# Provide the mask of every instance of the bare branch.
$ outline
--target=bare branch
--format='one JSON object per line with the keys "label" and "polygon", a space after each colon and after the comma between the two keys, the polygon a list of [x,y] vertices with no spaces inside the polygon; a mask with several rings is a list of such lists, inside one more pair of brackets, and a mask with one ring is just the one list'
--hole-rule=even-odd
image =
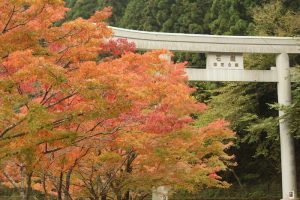
{"label": "bare branch", "polygon": [[98,126],[102,124],[105,120],[102,120],[100,121],[94,125],[95,126],[91,128],[91,129],[86,132],[86,133],[94,131]]}
{"label": "bare branch", "polygon": [[8,137],[1,138],[0,140],[5,141],[3,140],[8,140],[20,137],[24,136],[29,133],[27,132],[22,132]]}
{"label": "bare branch", "polygon": [[92,135],[86,136],[75,141],[77,143],[84,140],[94,137],[101,135],[109,135],[115,133],[121,129],[121,128],[122,127],[118,126],[116,127],[112,130],[107,132],[102,132],[96,133]]}
{"label": "bare branch", "polygon": [[18,189],[20,189],[18,185],[8,173],[4,170],[3,175],[4,173],[4,175],[15,188],[16,189],[20,190]]}
{"label": "bare branch", "polygon": [[50,100],[54,97],[56,97],[54,96],[58,94],[56,93],[51,94],[48,98],[46,96],[46,99],[40,104],[44,105]]}
{"label": "bare branch", "polygon": [[49,105],[46,107],[47,109],[52,107],[70,98],[79,93],[77,92],[75,92],[71,94],[66,96],[58,101],[54,103]]}
{"label": "bare branch", "polygon": [[5,25],[4,29],[2,30],[2,34],[6,32],[7,32],[7,28],[11,21],[15,12],[15,8],[17,7],[14,6],[9,16],[7,23]]}
{"label": "bare branch", "polygon": [[40,11],[39,11],[32,17],[30,17],[26,20],[25,20],[22,22],[16,25],[9,28],[6,28],[5,32],[7,32],[21,26],[23,26],[30,22],[31,21],[40,14],[44,11],[46,5],[44,4]]}
{"label": "bare branch", "polygon": [[[109,178],[102,190],[101,193],[104,192],[113,180],[115,177],[118,171],[122,169],[121,168],[125,165],[126,165],[127,162],[129,158],[128,155],[126,158],[121,164],[113,173]],[[132,149],[129,153],[129,154],[133,152],[133,151]]]}
{"label": "bare branch", "polygon": [[19,125],[23,122],[25,121],[26,117],[22,118],[24,119],[19,120],[19,121],[14,123],[10,125],[6,128],[0,133],[0,138],[2,138],[11,130]]}
{"label": "bare branch", "polygon": [[[121,129],[120,127],[116,127],[112,130],[107,132],[101,132],[88,136],[83,137],[74,141],[71,145],[75,145],[80,142],[87,139],[100,135],[107,135],[116,133],[117,131]],[[54,152],[70,147],[68,146],[61,146],[63,147],[59,147],[43,152],[45,154],[54,153]],[[64,139],[66,137],[57,138],[56,140]],[[48,141],[44,141],[37,144],[42,144]]]}
{"label": "bare branch", "polygon": [[48,94],[51,90],[52,89],[52,85],[50,86],[46,89],[46,90],[42,100],[40,102],[43,106],[43,103],[46,99]]}

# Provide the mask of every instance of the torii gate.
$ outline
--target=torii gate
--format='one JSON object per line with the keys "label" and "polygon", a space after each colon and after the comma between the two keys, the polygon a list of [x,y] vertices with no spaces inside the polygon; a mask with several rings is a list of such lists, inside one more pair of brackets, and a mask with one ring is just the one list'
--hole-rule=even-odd
{"label": "torii gate", "polygon": [[[134,42],[139,50],[167,49],[171,51],[180,52],[184,52],[207,53],[206,69],[186,69],[189,80],[194,81],[232,81],[255,82],[277,82],[278,88],[278,103],[282,105],[291,105],[291,82],[289,64],[289,58],[288,54],[300,54],[300,50],[299,37],[264,37],[242,36],[222,36],[210,35],[188,34],[170,33],[152,32],[138,31],[112,27],[114,33],[114,38],[127,38],[129,42]],[[281,162],[282,174],[282,200],[299,200],[297,192],[296,172],[294,143],[292,135],[290,135],[288,122],[281,119],[279,123],[280,127]],[[261,53],[276,54],[276,67],[269,70],[245,70],[243,63],[243,53]],[[153,199],[167,199],[167,196],[162,198],[154,192]],[[164,188],[160,188],[156,191],[163,193],[165,192]],[[283,111],[279,111],[279,116],[285,115]]]}

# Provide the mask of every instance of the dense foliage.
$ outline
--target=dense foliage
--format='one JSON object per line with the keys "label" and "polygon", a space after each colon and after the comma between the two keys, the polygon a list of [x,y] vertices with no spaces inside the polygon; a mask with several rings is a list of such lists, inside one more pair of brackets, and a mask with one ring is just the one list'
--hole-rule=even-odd
{"label": "dense foliage", "polygon": [[97,200],[115,199],[120,200],[143,199],[152,193],[152,187],[169,186],[174,190],[195,191],[209,187],[225,188],[229,186],[218,174],[234,164],[233,157],[226,152],[233,144],[234,133],[230,130],[225,120],[215,120],[203,126],[196,127],[192,125],[194,121],[192,117],[206,110],[206,105],[198,102],[190,94],[195,90],[189,87],[184,71],[185,63],[173,63],[166,59],[171,53],[165,50],[158,50],[141,54],[134,53],[135,45],[122,39],[111,41],[112,32],[104,21],[112,14],[110,8],[95,12],[89,19],[78,18],[64,23],[59,26],[55,22],[63,20],[66,10],[63,0],[20,0],[16,1],[4,0],[0,2],[0,161],[0,181],[2,185],[13,189],[19,193],[21,199],[29,200],[32,196],[33,191],[46,199],[76,199],[85,198]]}
{"label": "dense foliage", "polygon": [[122,16],[128,2],[128,0],[120,0],[122,1],[116,0],[79,0],[81,1],[75,0],[66,0],[66,6],[72,8],[66,15],[66,19],[70,20],[78,18],[78,17],[89,18],[95,11],[103,9],[105,7],[109,6],[113,7],[113,14],[108,20],[113,24],[120,20],[121,15]]}
{"label": "dense foliage", "polygon": [[[116,12],[114,17],[120,20],[113,21],[112,25],[139,30],[173,32],[211,34],[245,35],[300,36],[300,1],[290,0],[192,0],[130,0],[123,5],[122,12]],[[209,108],[205,113],[199,116],[198,125],[205,125],[218,116],[231,121],[231,127],[237,132],[238,138],[235,152],[239,166],[232,173],[231,180],[241,185],[261,182],[265,182],[269,184],[279,182],[280,164],[278,122],[278,111],[271,104],[277,104],[277,89],[275,84],[225,83],[191,83],[201,91],[193,94],[199,99],[208,102]],[[292,124],[292,133],[299,137],[300,106],[299,101],[299,83],[294,83],[293,88],[294,99],[292,107],[286,108],[289,113],[288,117]],[[275,66],[275,55],[245,55],[245,61],[247,69],[270,69],[271,66]],[[176,61],[189,61],[189,65],[203,66],[205,57],[198,54],[179,53],[175,57]],[[300,64],[300,56],[290,56],[292,67]],[[299,154],[299,141],[296,140],[296,149]],[[299,72],[295,71],[295,78],[299,80]],[[111,5],[114,0],[106,1],[106,5]],[[71,11],[79,9],[74,7]],[[298,159],[298,167],[300,166]]]}

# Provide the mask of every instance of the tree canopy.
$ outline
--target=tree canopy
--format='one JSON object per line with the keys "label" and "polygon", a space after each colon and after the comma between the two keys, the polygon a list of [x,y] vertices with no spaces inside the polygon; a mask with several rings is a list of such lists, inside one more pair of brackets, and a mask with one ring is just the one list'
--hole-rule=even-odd
{"label": "tree canopy", "polygon": [[52,197],[59,199],[74,199],[85,198],[106,200],[111,197],[118,200],[141,199],[150,194],[153,187],[164,185],[170,186],[175,190],[193,191],[209,187],[229,187],[228,183],[222,180],[218,173],[234,164],[233,157],[226,152],[233,144],[234,133],[229,128],[228,122],[221,120],[215,120],[205,126],[197,127],[193,126],[194,116],[206,110],[206,105],[198,102],[190,94],[195,91],[188,86],[184,70],[185,64],[169,62],[162,55],[171,53],[165,50],[158,50],[141,54],[134,53],[134,45],[124,40],[110,41],[112,32],[104,21],[111,15],[111,8],[106,8],[101,11],[97,11],[87,19],[79,18],[66,22],[59,26],[55,22],[63,20],[66,9],[62,0],[16,1],[5,0],[0,2],[0,137],[0,179],[2,184],[18,191],[22,199],[30,199],[33,190],[41,193],[45,198]]}
{"label": "tree canopy", "polygon": [[[292,0],[267,0],[263,1],[243,0],[239,1],[235,0],[186,0],[182,1],[174,0],[129,0],[126,5],[124,3],[123,11],[113,14],[119,18],[111,25],[140,30],[184,33],[219,34],[232,35],[299,36],[299,14],[300,2]],[[258,180],[270,184],[279,182],[280,164],[278,129],[277,106],[269,106],[269,104],[276,104],[277,100],[276,84],[206,83],[190,83],[198,88],[198,93],[194,92],[195,97],[208,103],[209,107],[204,114],[199,116],[198,124],[203,125],[208,123],[216,117],[223,117],[231,122],[231,126],[237,133],[237,144],[235,152],[239,164],[235,169],[240,183],[251,185]],[[245,55],[245,66],[249,69],[270,69],[271,66],[275,66],[275,55]],[[292,131],[296,138],[299,131],[299,108],[298,99],[299,87],[296,82],[293,86],[294,97],[292,107],[286,108],[289,113],[288,117],[292,124]],[[199,67],[204,66],[205,55],[185,53],[176,53],[174,61],[188,61],[190,66]],[[299,56],[290,55],[291,67],[299,65]],[[299,141],[296,141],[296,150],[299,151]],[[230,180],[235,181],[235,174]],[[297,69],[295,75],[297,81]]]}

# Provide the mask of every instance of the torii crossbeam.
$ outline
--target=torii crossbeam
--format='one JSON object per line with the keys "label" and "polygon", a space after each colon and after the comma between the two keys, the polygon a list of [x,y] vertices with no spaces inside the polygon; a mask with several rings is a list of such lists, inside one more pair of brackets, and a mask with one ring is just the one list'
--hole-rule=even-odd
{"label": "torii crossbeam", "polygon": [[[114,32],[114,38],[127,38],[130,42],[134,42],[139,50],[167,49],[171,51],[180,52],[188,52],[207,53],[207,60],[206,69],[186,69],[189,80],[194,81],[233,81],[256,82],[276,82],[278,86],[278,103],[282,105],[291,105],[291,83],[289,63],[289,58],[288,54],[300,54],[300,38],[294,37],[270,37],[236,36],[226,36],[206,35],[192,34],[170,33],[152,32],[138,31],[119,28],[111,27]],[[295,156],[293,136],[289,132],[289,127],[288,122],[284,120],[279,120],[280,130],[281,158],[282,178],[282,200],[299,200],[297,191]],[[276,67],[269,70],[245,70],[243,66],[243,53],[276,54]],[[284,112],[279,110],[279,116],[283,116]],[[164,197],[161,199],[168,199]]]}

